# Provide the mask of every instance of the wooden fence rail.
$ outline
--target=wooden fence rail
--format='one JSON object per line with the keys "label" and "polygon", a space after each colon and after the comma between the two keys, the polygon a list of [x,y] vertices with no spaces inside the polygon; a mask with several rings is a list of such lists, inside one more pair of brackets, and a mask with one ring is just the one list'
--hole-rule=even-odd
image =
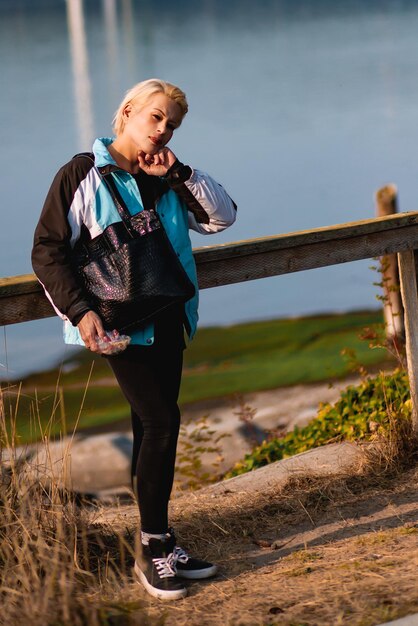
{"label": "wooden fence rail", "polygon": [[[401,214],[287,234],[199,248],[194,251],[198,273],[199,287],[202,289],[274,276],[394,253],[407,250],[418,249],[418,212]],[[33,274],[0,279],[0,326],[22,322],[53,316],[54,312]]]}
{"label": "wooden fence rail", "polygon": [[[418,250],[418,212],[411,212],[293,233],[205,247],[194,250],[198,274],[199,287],[203,289],[333,265],[357,260],[377,257],[398,252],[402,296],[405,313],[405,321],[408,368],[413,406],[414,428],[418,431],[418,305],[414,250]],[[0,279],[0,326],[49,317],[55,314],[33,274]]]}

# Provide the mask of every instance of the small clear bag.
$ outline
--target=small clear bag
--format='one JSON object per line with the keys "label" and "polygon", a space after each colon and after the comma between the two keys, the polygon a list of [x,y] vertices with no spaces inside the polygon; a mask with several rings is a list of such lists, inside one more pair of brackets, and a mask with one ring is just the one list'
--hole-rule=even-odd
{"label": "small clear bag", "polygon": [[131,341],[131,337],[125,335],[121,335],[116,331],[106,331],[106,334],[109,340],[107,341],[104,340],[97,335],[95,339],[98,346],[101,354],[110,355],[114,355],[119,353],[126,349]]}

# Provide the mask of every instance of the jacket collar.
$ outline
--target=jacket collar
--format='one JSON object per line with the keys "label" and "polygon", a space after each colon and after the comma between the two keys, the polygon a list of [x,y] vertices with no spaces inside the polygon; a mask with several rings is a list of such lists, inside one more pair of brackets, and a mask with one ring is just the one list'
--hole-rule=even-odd
{"label": "jacket collar", "polygon": [[103,138],[98,138],[94,141],[93,148],[93,152],[95,160],[95,165],[99,170],[102,175],[121,169],[117,164],[110,154],[107,148],[114,140],[114,137],[105,137]]}

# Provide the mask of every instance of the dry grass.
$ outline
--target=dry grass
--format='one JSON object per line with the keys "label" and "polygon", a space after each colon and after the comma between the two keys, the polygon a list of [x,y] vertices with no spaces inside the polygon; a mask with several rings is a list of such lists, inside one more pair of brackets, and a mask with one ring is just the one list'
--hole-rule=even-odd
{"label": "dry grass", "polygon": [[[401,432],[394,427],[385,440],[375,440],[369,451],[369,461],[361,474],[315,479],[307,477],[290,480],[285,486],[254,495],[245,493],[211,496],[208,490],[181,494],[172,501],[171,516],[178,536],[189,550],[220,564],[220,574],[212,581],[189,584],[189,597],[178,603],[160,603],[151,599],[131,576],[139,518],[135,505],[107,507],[77,500],[74,495],[59,488],[54,480],[46,484],[25,470],[14,454],[3,465],[0,483],[0,623],[12,626],[28,623],[32,625],[159,625],[190,626],[280,624],[291,626],[339,625],[368,626],[418,610],[417,570],[418,494],[414,438],[408,430]],[[1,436],[6,437],[6,414],[0,398]],[[13,450],[13,441],[6,441],[8,448]]]}
{"label": "dry grass", "polygon": [[[95,508],[91,503],[79,501],[75,495],[62,487],[67,481],[65,476],[58,475],[48,452],[49,441],[46,435],[42,444],[46,451],[47,467],[33,468],[18,457],[14,441],[14,416],[7,412],[0,388],[0,456],[1,462],[0,485],[0,592],[1,602],[0,623],[11,626],[29,623],[35,626],[50,624],[106,624],[106,600],[117,596],[130,576],[127,567],[127,555],[133,560],[134,536],[128,531],[119,534],[107,525],[98,527],[94,523]],[[65,472],[68,465],[64,460],[61,471]],[[70,453],[68,446],[64,452],[64,457]],[[12,420],[12,429],[5,427]]]}

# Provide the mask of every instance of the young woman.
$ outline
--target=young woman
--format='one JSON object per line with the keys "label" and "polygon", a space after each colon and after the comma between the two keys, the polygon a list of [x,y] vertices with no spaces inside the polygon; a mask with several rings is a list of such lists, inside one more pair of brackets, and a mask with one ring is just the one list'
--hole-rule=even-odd
{"label": "young woman", "polygon": [[77,156],[59,170],[49,190],[35,234],[32,255],[33,268],[55,310],[64,319],[64,338],[67,343],[83,345],[94,352],[101,352],[97,339],[108,340],[101,320],[76,277],[71,263],[72,249],[81,236],[90,239],[100,236],[109,225],[121,221],[108,188],[103,181],[103,174],[110,175],[124,203],[132,215],[144,209],[155,209],[181,264],[195,287],[195,296],[184,304],[172,306],[129,333],[132,341],[125,351],[106,358],[130,406],[133,432],[132,483],[140,509],[142,553],[135,562],[135,573],[150,595],[163,599],[174,599],[186,596],[186,589],[180,579],[201,579],[214,575],[217,566],[191,557],[177,545],[175,535],[168,522],[168,504],[172,487],[180,418],[177,402],[181,377],[185,329],[189,338],[193,337],[197,325],[198,291],[195,266],[188,229],[205,234],[220,232],[236,220],[236,206],[222,187],[206,174],[181,163],[167,145],[188,111],[186,96],[178,87],[157,79],[150,79],[137,84],[127,92],[114,117],[114,137],[95,139],[92,158]]}

